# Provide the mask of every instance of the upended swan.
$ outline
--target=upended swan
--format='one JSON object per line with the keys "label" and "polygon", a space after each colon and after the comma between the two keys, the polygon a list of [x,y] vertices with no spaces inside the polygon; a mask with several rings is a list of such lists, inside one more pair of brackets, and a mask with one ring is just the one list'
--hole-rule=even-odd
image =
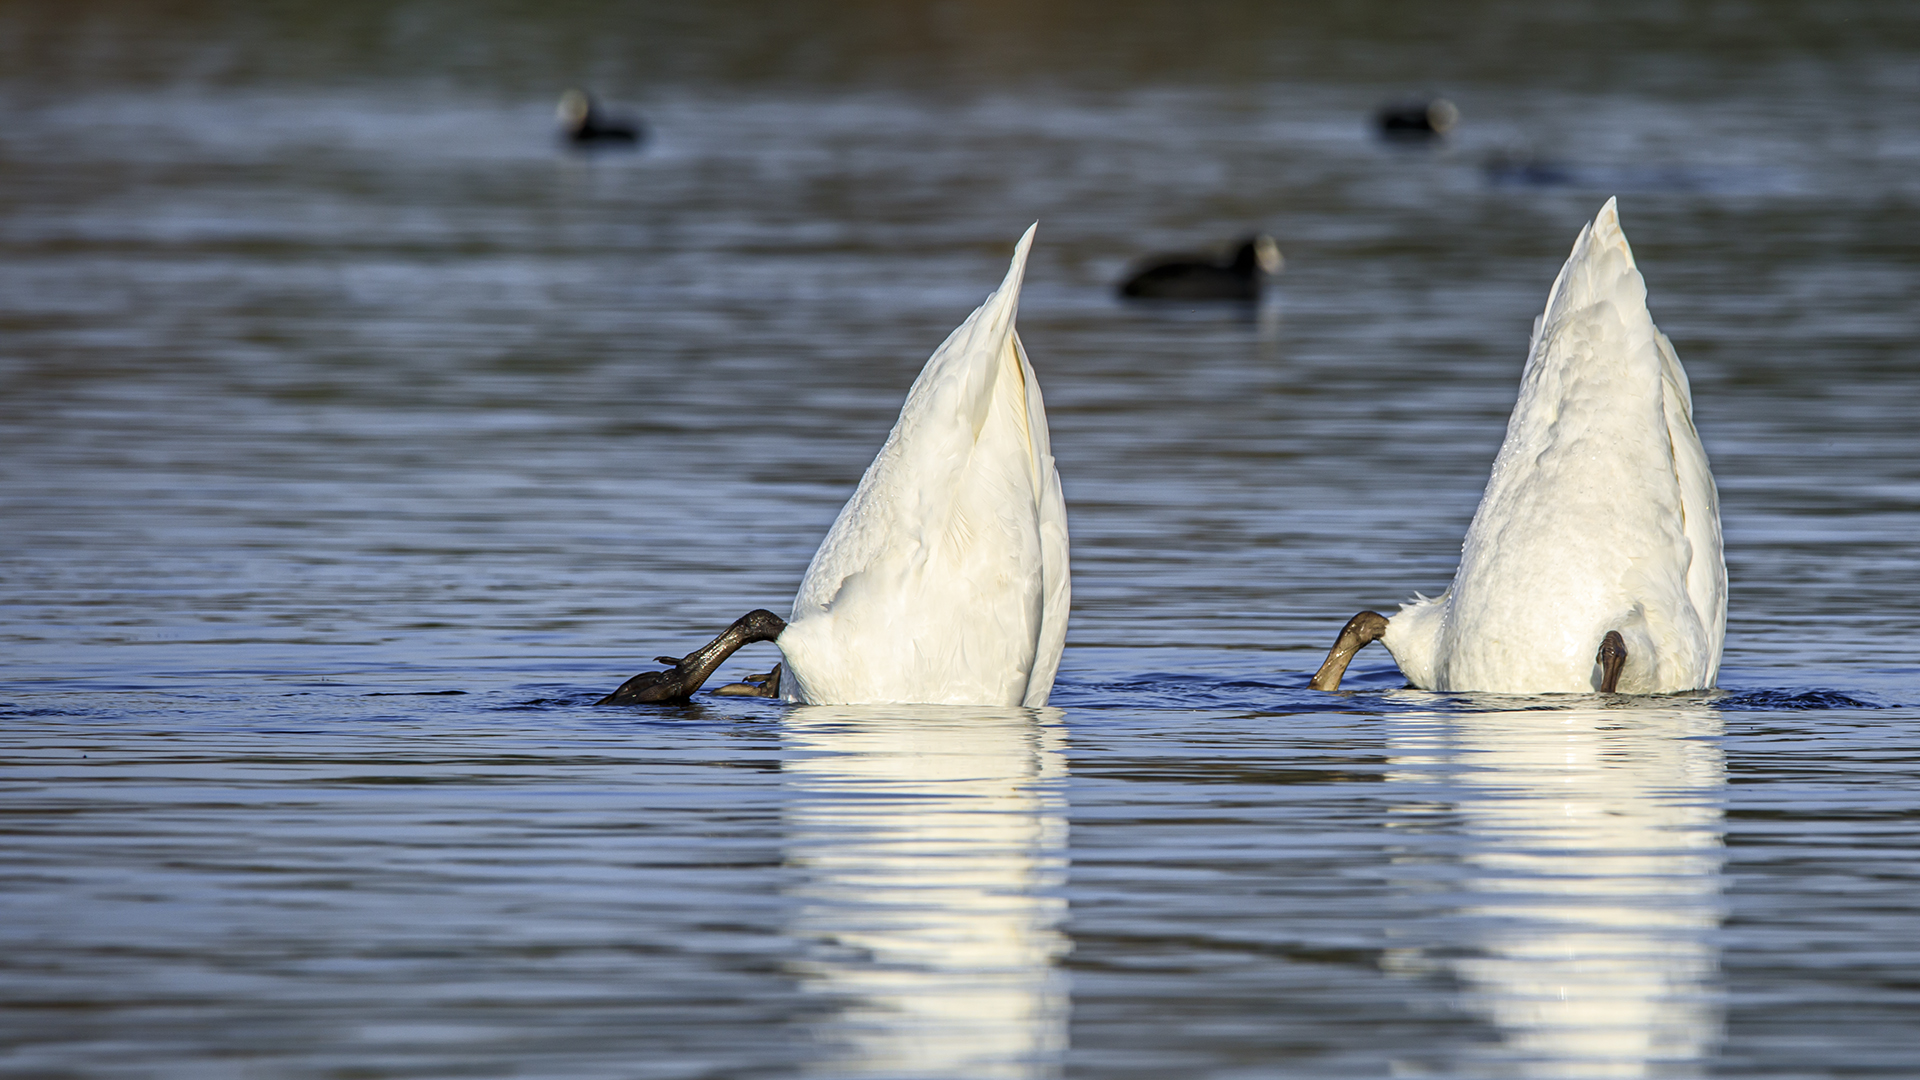
{"label": "upended swan", "polygon": [[748,613],[707,645],[683,657],[658,657],[671,669],[637,674],[598,704],[684,702],[729,654],[749,642],[772,640],[785,660],[769,674],[716,690],[818,704],[924,703],[1035,707],[1046,703],[1063,649],[1070,596],[1067,522],[1040,388],[1014,326],[1019,294],[1034,226],[1020,239],[1003,283],[935,352],[909,390],[898,421],[814,556],[786,621],[766,609]]}
{"label": "upended swan", "polygon": [[1348,621],[1310,686],[1335,691],[1353,654],[1373,640],[1381,640],[1407,679],[1421,689],[1513,693],[1665,693],[1711,687],[1720,665],[1726,618],[1726,578],[1715,483],[1693,422],[1689,382],[1670,342],[1654,325],[1645,304],[1646,291],[1611,199],[1580,234],[1537,319],[1517,401],[1450,587],[1437,598],[1417,597],[1390,619],[1368,610]]}

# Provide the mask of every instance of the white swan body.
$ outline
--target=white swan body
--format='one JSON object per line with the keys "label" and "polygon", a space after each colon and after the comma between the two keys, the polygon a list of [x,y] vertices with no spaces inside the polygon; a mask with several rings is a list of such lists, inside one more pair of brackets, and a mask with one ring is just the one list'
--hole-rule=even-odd
{"label": "white swan body", "polygon": [[1726,619],[1726,579],[1715,484],[1694,425],[1688,380],[1668,339],[1655,326],[1645,305],[1646,289],[1610,199],[1577,240],[1536,323],[1517,401],[1451,587],[1439,597],[1416,599],[1388,621],[1382,641],[1413,685],[1432,690],[1524,693],[1591,692],[1602,685],[1595,649],[1610,629],[1621,633],[1628,654],[1616,688],[1621,693],[1663,693],[1711,687],[1719,669]]}
{"label": "white swan body", "polygon": [[1041,391],[1015,329],[1018,298],[1034,227],[1019,242],[1003,284],[935,351],[909,392],[898,421],[814,556],[799,589],[786,627],[775,640],[785,659],[780,694],[789,701],[823,704],[917,703],[1010,706],[1046,704],[1063,648],[1070,595],[1065,504],[1053,458]]}

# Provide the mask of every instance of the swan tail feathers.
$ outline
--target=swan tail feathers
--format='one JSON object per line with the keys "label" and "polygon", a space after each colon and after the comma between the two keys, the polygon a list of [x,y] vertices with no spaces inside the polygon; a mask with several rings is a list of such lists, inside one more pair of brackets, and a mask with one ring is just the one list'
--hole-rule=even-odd
{"label": "swan tail feathers", "polygon": [[1034,661],[1023,702],[1027,707],[1038,707],[1046,704],[1057,673],[1064,646],[1071,600],[1069,545],[1064,497],[1052,457],[1048,455],[1043,462],[1048,482],[1041,494],[1039,529],[1042,574],[1041,611]]}
{"label": "swan tail feathers", "polygon": [[1670,342],[1664,334],[1656,335],[1662,362],[1662,397],[1680,502],[1681,530],[1689,549],[1684,588],[1697,614],[1706,645],[1699,674],[1701,687],[1713,686],[1721,662],[1727,614],[1727,584],[1717,490],[1705,452],[1692,419],[1689,382]]}
{"label": "swan tail feathers", "polygon": [[1023,701],[1027,707],[1041,707],[1047,701],[1064,647],[1070,601],[1069,543],[1065,499],[1050,444],[1050,433],[1041,388],[1017,332],[1009,338],[1025,392],[1025,424],[1040,551],[1040,613],[1034,659]]}
{"label": "swan tail feathers", "polygon": [[1543,313],[1535,320],[1528,365],[1532,366],[1568,323],[1596,305],[1611,302],[1624,317],[1645,313],[1646,290],[1631,249],[1619,221],[1616,198],[1610,198],[1593,220],[1583,227],[1552,286]]}
{"label": "swan tail feathers", "polygon": [[971,437],[977,438],[985,423],[994,395],[994,384],[1004,365],[1003,356],[1014,333],[1026,262],[1038,223],[1030,226],[1017,245],[1002,282],[937,349],[910,390],[902,414],[902,425],[921,414],[936,417],[957,412],[966,418]]}
{"label": "swan tail feathers", "polygon": [[1004,365],[1002,356],[1013,333],[1024,269],[1037,223],[1023,235],[1001,285],[952,332],[932,354],[910,387],[898,419],[852,496],[833,523],[802,580],[792,613],[795,620],[831,607],[847,581],[898,547],[902,537],[925,540],[929,521],[949,519],[951,507],[945,500],[966,468],[991,410],[997,374]]}

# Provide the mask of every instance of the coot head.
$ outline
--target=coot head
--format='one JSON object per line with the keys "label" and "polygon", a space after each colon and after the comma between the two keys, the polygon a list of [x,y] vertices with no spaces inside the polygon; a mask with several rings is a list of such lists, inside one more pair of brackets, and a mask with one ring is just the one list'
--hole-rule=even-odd
{"label": "coot head", "polygon": [[1243,240],[1237,249],[1231,267],[1237,273],[1249,276],[1260,274],[1271,276],[1279,274],[1284,266],[1284,259],[1276,242],[1272,236],[1263,233],[1250,235]]}

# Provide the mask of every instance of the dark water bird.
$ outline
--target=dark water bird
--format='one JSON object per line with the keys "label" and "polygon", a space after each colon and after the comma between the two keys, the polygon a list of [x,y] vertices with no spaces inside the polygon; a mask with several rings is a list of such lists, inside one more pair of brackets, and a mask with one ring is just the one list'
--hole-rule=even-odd
{"label": "dark water bird", "polygon": [[579,89],[569,89],[561,97],[556,114],[562,126],[562,136],[571,143],[580,146],[599,145],[637,145],[644,137],[644,128],[636,117],[606,112],[592,96]]}
{"label": "dark water bird", "polygon": [[1227,260],[1192,255],[1156,256],[1142,264],[1119,286],[1120,295],[1131,299],[1256,301],[1263,284],[1283,269],[1284,260],[1274,239],[1267,234],[1255,234],[1244,239]]}
{"label": "dark water bird", "polygon": [[1376,113],[1375,120],[1378,129],[1383,136],[1397,140],[1422,141],[1444,136],[1459,122],[1459,110],[1453,103],[1443,97],[1421,97],[1401,100],[1387,104]]}

